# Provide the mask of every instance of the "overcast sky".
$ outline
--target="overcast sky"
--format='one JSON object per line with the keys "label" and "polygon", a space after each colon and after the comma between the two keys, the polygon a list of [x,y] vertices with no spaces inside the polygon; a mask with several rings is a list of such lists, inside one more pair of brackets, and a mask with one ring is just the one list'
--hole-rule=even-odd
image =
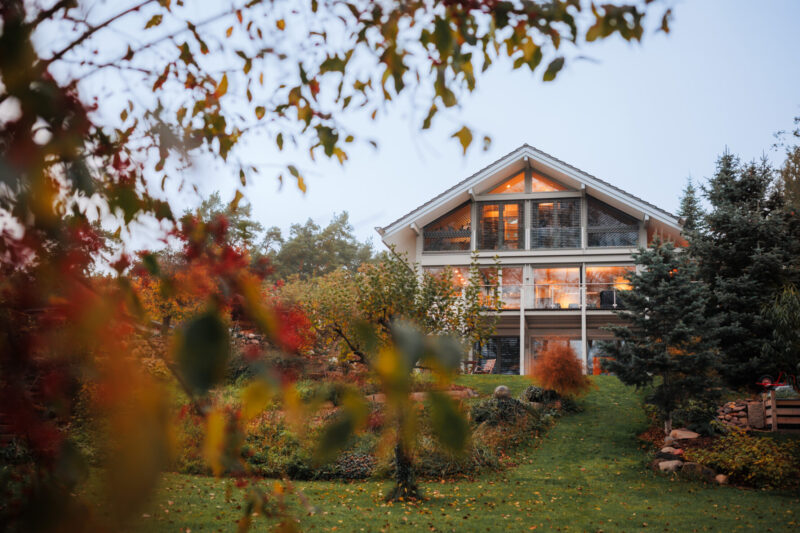
{"label": "overcast sky", "polygon": [[[533,75],[526,69],[514,72],[501,64],[479,79],[477,91],[463,101],[457,116],[439,117],[431,130],[422,134],[417,128],[427,109],[413,109],[407,97],[389,109],[391,114],[376,122],[350,122],[362,135],[379,141],[378,151],[364,145],[349,150],[350,159],[345,166],[288,159],[275,151],[274,143],[261,140],[243,146],[243,159],[265,166],[265,176],[250,183],[245,193],[254,206],[255,217],[267,227],[275,225],[286,231],[290,225],[311,218],[324,225],[336,212],[349,211],[358,239],[379,242],[374,226],[384,226],[525,142],[673,213],[688,176],[701,181],[713,174],[716,157],[726,148],[748,160],[766,155],[778,165],[783,153],[772,149],[775,132],[792,128],[792,119],[800,114],[800,1],[677,0],[670,35],[648,33],[641,44],[628,44],[617,38],[581,49],[591,60],[569,62],[554,83],[541,83],[541,71]],[[204,195],[219,189],[227,201],[240,183],[233,170],[199,165],[192,169]],[[494,140],[489,151],[481,152],[479,139],[465,157],[451,135],[464,121],[477,131],[490,133]],[[297,163],[305,173],[308,191],[303,195],[290,180],[280,188],[272,176],[286,162]],[[179,211],[199,201],[198,196],[174,194],[170,199]],[[136,238],[141,244],[150,239],[145,230]]]}
{"label": "overcast sky", "polygon": [[[800,1],[751,2],[724,0],[678,3],[670,35],[649,35],[641,45],[616,41],[584,49],[595,61],[572,62],[554,83],[545,84],[526,71],[494,70],[480,81],[478,90],[465,102],[460,116],[472,127],[490,132],[495,140],[487,153],[474,146],[465,158],[450,135],[457,124],[445,119],[429,133],[416,132],[408,109],[395,108],[390,118],[376,123],[368,132],[380,142],[380,150],[354,149],[345,168],[327,164],[309,168],[308,192],[304,196],[288,181],[279,192],[273,179],[265,179],[248,190],[257,217],[264,225],[285,227],[309,218],[326,223],[334,212],[349,211],[358,238],[379,241],[373,228],[390,222],[525,142],[670,211],[675,211],[687,177],[702,180],[713,174],[715,159],[726,148],[748,160],[765,154],[777,163],[783,154],[771,149],[776,131],[790,129],[793,117],[800,114]],[[271,147],[257,147],[267,159]]]}

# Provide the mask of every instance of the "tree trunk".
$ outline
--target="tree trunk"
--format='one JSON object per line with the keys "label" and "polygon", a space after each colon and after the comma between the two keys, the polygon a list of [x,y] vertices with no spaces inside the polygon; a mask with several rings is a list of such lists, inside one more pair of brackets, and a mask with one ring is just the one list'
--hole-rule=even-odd
{"label": "tree trunk", "polygon": [[172,315],[166,315],[162,317],[160,333],[163,338],[168,335],[171,323]]}
{"label": "tree trunk", "polygon": [[664,430],[666,435],[669,436],[672,430],[672,414],[671,412],[665,417],[664,424]]}
{"label": "tree trunk", "polygon": [[397,443],[395,447],[395,478],[396,484],[385,500],[389,501],[406,501],[419,499],[419,489],[416,483],[411,460],[406,451],[401,434],[399,434]]}

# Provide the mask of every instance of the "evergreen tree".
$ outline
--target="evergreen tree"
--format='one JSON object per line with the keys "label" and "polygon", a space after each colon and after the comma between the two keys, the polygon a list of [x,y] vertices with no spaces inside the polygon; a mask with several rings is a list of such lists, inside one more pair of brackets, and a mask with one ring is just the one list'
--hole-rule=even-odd
{"label": "evergreen tree", "polygon": [[694,232],[698,230],[702,221],[703,211],[697,196],[697,191],[692,182],[691,178],[688,178],[686,186],[683,191],[680,203],[678,214],[684,221],[683,226],[683,231],[685,235],[689,236]]}
{"label": "evergreen tree", "polygon": [[609,327],[619,342],[605,343],[604,350],[612,357],[604,363],[604,367],[613,372],[626,384],[641,387],[652,385],[654,389],[645,401],[657,408],[664,421],[665,434],[671,431],[673,413],[689,399],[700,395],[707,396],[715,380],[715,367],[717,354],[706,315],[709,296],[706,286],[696,281],[696,265],[686,253],[676,249],[672,243],[655,240],[650,247],[635,254],[636,264],[642,267],[639,272],[630,274],[631,290],[621,294],[622,309],[616,312],[624,321],[623,325]]}
{"label": "evergreen tree", "polygon": [[716,323],[715,333],[721,353],[720,370],[731,386],[753,385],[761,375],[775,372],[774,360],[764,355],[764,344],[772,335],[772,322],[763,311],[791,271],[785,266],[792,263],[793,239],[787,238],[786,223],[781,198],[775,194],[773,170],[765,160],[742,165],[736,157],[727,152],[718,159],[716,173],[703,190],[712,210],[704,216],[704,231],[696,234],[690,243],[690,252],[699,265],[699,279],[709,287],[712,299],[706,315]]}

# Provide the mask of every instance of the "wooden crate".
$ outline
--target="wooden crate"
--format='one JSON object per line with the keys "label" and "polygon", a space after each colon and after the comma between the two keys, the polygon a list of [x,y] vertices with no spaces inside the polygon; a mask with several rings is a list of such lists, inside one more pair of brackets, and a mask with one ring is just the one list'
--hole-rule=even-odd
{"label": "wooden crate", "polygon": [[770,391],[762,396],[764,402],[766,418],[766,425],[774,431],[783,430],[800,430],[800,399],[776,399],[774,391]]}

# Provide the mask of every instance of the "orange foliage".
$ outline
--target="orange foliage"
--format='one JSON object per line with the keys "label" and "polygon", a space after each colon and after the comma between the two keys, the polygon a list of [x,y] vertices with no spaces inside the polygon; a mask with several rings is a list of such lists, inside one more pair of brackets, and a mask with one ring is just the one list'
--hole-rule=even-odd
{"label": "orange foliage", "polygon": [[580,395],[588,391],[591,386],[591,381],[583,372],[582,364],[568,343],[548,342],[546,347],[537,359],[533,369],[533,375],[542,387],[555,390],[561,395]]}

